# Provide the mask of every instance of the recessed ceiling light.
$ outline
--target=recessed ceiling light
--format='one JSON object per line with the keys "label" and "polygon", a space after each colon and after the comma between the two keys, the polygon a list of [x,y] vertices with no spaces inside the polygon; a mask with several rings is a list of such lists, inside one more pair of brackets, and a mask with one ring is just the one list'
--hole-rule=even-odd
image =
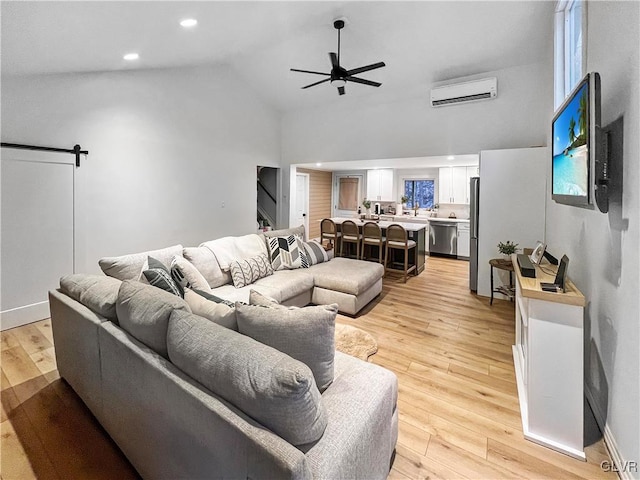
{"label": "recessed ceiling light", "polygon": [[198,22],[197,21],[196,19],[185,19],[180,22],[181,27],[190,28],[196,26]]}
{"label": "recessed ceiling light", "polygon": [[123,57],[124,60],[131,61],[138,60],[139,58],[139,54],[137,53],[132,53],[134,52],[126,54]]}
{"label": "recessed ceiling light", "polygon": [[447,157],[447,160],[454,160],[455,157],[451,155]]}
{"label": "recessed ceiling light", "polygon": [[318,162],[316,164],[317,168],[318,167],[322,166],[322,163]]}

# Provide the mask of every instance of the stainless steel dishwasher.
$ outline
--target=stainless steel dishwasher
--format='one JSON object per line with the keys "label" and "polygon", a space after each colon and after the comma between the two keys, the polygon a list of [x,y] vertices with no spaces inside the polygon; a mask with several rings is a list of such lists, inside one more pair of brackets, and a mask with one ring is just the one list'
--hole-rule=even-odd
{"label": "stainless steel dishwasher", "polygon": [[429,224],[429,254],[439,254],[444,255],[457,256],[457,223],[453,222],[430,221]]}

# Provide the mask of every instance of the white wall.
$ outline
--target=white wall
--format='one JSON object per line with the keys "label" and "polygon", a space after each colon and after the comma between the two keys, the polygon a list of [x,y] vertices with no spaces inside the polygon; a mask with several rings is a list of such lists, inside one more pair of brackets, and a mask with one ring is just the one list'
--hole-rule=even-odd
{"label": "white wall", "polygon": [[154,249],[178,243],[189,247],[219,236],[254,232],[256,225],[256,165],[280,166],[280,117],[223,69],[204,68],[2,78],[2,141],[70,148],[77,142],[90,153],[77,171],[76,270],[82,272],[98,271],[97,261],[100,257]]}
{"label": "white wall", "polygon": [[[639,234],[640,141],[639,46],[640,6],[638,2],[589,2],[588,9],[587,70],[600,72],[602,84],[602,123],[604,127],[622,116],[624,125],[623,150],[623,201],[613,205],[608,213],[555,204],[547,194],[547,241],[550,251],[560,255],[566,253],[570,259],[569,275],[589,301],[585,318],[585,366],[586,386],[595,403],[596,416],[606,422],[605,437],[623,461],[640,461],[639,386],[640,379],[639,338],[640,285]],[[631,477],[640,478],[637,468]]]}
{"label": "white wall", "polygon": [[[553,65],[550,61],[543,64],[527,65],[484,74],[479,76],[496,76],[498,80],[498,96],[495,100],[437,108],[432,108],[429,103],[429,84],[414,92],[410,92],[401,100],[382,103],[376,99],[377,91],[366,97],[351,99],[345,94],[343,105],[322,109],[299,110],[285,114],[283,120],[283,163],[290,163],[407,157],[475,153],[485,149],[515,148],[547,144],[548,115],[553,106]],[[382,86],[380,98],[384,98]]]}

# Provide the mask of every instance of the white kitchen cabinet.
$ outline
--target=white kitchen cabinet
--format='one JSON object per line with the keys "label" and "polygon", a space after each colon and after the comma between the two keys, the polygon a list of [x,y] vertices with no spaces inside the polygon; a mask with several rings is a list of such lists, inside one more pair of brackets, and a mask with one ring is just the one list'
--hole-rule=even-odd
{"label": "white kitchen cabinet", "polygon": [[462,166],[460,167],[443,167],[439,168],[439,203],[444,204],[469,204],[469,177],[475,175],[469,175],[475,170],[477,173],[477,167],[470,167]]}
{"label": "white kitchen cabinet", "polygon": [[367,170],[367,192],[366,199],[373,201],[387,201],[392,202],[394,201],[393,188],[393,169],[376,169],[376,170]]}
{"label": "white kitchen cabinet", "polygon": [[459,223],[457,227],[457,258],[469,258],[470,254],[470,223]]}

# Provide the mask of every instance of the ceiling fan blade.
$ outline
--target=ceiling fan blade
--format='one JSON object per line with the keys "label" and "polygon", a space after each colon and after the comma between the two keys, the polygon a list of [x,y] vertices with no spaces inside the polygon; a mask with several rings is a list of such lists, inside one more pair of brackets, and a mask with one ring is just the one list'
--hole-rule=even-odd
{"label": "ceiling fan blade", "polygon": [[377,62],[379,63],[372,64],[367,66],[361,67],[347,71],[347,75],[349,76],[354,75],[372,70],[386,66],[384,62]]}
{"label": "ceiling fan blade", "polygon": [[336,53],[332,52],[329,53],[329,54],[331,61],[332,67],[334,68],[338,68],[339,66],[338,58]]}
{"label": "ceiling fan blade", "polygon": [[382,85],[381,83],[363,79],[355,77],[346,77],[345,80],[348,81],[362,84],[375,87],[378,87]]}
{"label": "ceiling fan blade", "polygon": [[304,73],[315,74],[329,76],[331,75],[328,73],[312,71],[307,70],[295,69],[291,68],[290,70],[294,72],[299,72]]}
{"label": "ceiling fan blade", "polygon": [[345,93],[345,88],[341,86],[342,87],[338,87],[338,91],[339,95],[344,95]]}
{"label": "ceiling fan blade", "polygon": [[321,80],[317,82],[310,84],[306,86],[302,87],[302,89],[306,89],[320,84],[326,82],[330,81],[330,78],[326,78],[326,79]]}

